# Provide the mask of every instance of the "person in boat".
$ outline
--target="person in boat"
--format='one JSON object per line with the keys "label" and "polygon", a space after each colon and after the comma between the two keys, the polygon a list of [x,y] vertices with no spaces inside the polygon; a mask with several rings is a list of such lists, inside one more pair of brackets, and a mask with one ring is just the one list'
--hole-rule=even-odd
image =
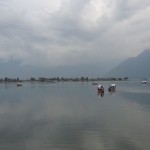
{"label": "person in boat", "polygon": [[100,92],[104,92],[104,87],[102,85],[98,85],[97,89],[99,93]]}
{"label": "person in boat", "polygon": [[111,92],[115,92],[116,88],[116,84],[112,84],[108,87],[108,91]]}

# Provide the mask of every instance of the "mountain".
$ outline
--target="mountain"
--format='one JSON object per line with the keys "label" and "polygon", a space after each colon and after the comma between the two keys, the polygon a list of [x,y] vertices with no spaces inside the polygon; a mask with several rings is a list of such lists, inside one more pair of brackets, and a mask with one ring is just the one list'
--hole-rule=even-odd
{"label": "mountain", "polygon": [[[36,77],[34,78],[41,77],[77,77],[86,76],[91,77],[95,76],[98,77],[104,75],[105,69],[106,71],[105,67],[98,65],[98,66],[91,64],[81,65],[69,66],[48,67],[33,66],[27,65],[22,65],[22,62],[20,61],[15,60],[11,60],[7,62],[0,61],[0,78],[8,77],[9,78],[18,78],[16,77],[28,79],[31,77]],[[101,70],[101,72],[98,71]]]}
{"label": "mountain", "polygon": [[150,62],[150,49],[146,49],[148,50],[145,50],[140,54],[136,57],[130,58],[126,60],[116,67],[106,74],[107,77],[122,77],[139,78],[149,78],[150,76],[150,68],[149,70]]}
{"label": "mountain", "polygon": [[[102,64],[98,65],[92,64],[78,65],[72,66],[68,65],[68,66],[48,67],[33,66],[27,65],[22,65],[22,61],[13,60],[11,60],[7,62],[0,61],[0,78],[8,77],[13,78],[20,77],[18,78],[43,77],[79,77],[83,76],[94,77],[99,77],[104,76],[104,73],[109,69],[106,67]],[[150,49],[146,50],[144,50],[141,54],[136,57],[130,58],[123,62],[115,68],[106,74],[105,77],[120,77],[125,78],[123,77],[136,78],[150,78],[150,53]]]}

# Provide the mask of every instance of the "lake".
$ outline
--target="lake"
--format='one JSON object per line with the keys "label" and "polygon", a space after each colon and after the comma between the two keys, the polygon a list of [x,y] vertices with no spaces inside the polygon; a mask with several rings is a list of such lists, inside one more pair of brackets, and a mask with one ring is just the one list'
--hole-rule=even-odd
{"label": "lake", "polygon": [[110,81],[98,82],[103,85],[105,89],[105,92],[102,98],[97,92],[97,85],[94,85],[90,82],[71,82],[42,84],[38,83],[23,83],[23,87],[17,87],[16,84],[0,84],[0,149],[3,150],[148,150],[150,145],[150,84],[142,85],[140,81],[129,81],[115,82],[117,86],[116,92],[110,93],[107,91]]}

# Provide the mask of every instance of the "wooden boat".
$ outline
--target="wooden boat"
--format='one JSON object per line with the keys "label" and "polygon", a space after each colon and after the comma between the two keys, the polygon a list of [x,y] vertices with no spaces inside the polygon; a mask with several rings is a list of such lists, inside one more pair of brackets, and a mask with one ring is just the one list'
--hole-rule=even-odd
{"label": "wooden boat", "polygon": [[116,89],[116,84],[111,84],[108,88],[109,93],[110,92],[114,92]]}
{"label": "wooden boat", "polygon": [[19,82],[18,81],[17,86],[21,86],[23,85]]}
{"label": "wooden boat", "polygon": [[99,93],[100,92],[104,92],[104,87],[102,85],[98,85],[97,89]]}
{"label": "wooden boat", "polygon": [[145,80],[141,82],[143,83],[141,84],[147,84],[147,81]]}
{"label": "wooden boat", "polygon": [[99,83],[97,82],[93,82],[92,85],[97,85]]}

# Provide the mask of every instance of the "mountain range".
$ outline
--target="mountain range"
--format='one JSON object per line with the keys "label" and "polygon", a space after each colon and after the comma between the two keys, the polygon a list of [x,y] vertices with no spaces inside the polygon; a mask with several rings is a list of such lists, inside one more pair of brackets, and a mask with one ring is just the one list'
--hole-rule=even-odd
{"label": "mountain range", "polygon": [[[43,77],[83,77],[81,76],[88,77],[98,77],[104,75],[101,73],[106,72],[104,67],[99,65],[88,64],[84,65],[67,66],[49,67],[45,67],[26,65],[22,65],[21,61],[13,60],[11,60],[7,62],[0,62],[0,78],[8,77],[9,78],[18,78],[16,77],[27,79],[31,77],[36,77],[34,78]],[[96,66],[98,67],[95,67]]]}
{"label": "mountain range", "polygon": [[138,78],[149,78],[150,76],[150,49],[147,49],[145,50],[136,57],[133,57],[128,59],[124,61],[105,75],[108,77],[121,77]]}
{"label": "mountain range", "polygon": [[[89,64],[77,66],[63,66],[52,68],[45,68],[26,65],[21,65],[21,61],[11,60],[12,61],[4,62],[0,62],[0,78],[9,77],[21,77],[25,78],[34,77],[76,77],[86,76],[93,77],[91,76],[100,77],[104,76],[102,72],[106,72],[106,69],[105,71],[103,65],[95,65]],[[104,77],[109,77],[122,78],[126,77],[131,78],[150,78],[150,49],[146,49],[148,50],[145,50],[140,54],[136,57],[129,58],[110,71],[104,75],[106,76]]]}

